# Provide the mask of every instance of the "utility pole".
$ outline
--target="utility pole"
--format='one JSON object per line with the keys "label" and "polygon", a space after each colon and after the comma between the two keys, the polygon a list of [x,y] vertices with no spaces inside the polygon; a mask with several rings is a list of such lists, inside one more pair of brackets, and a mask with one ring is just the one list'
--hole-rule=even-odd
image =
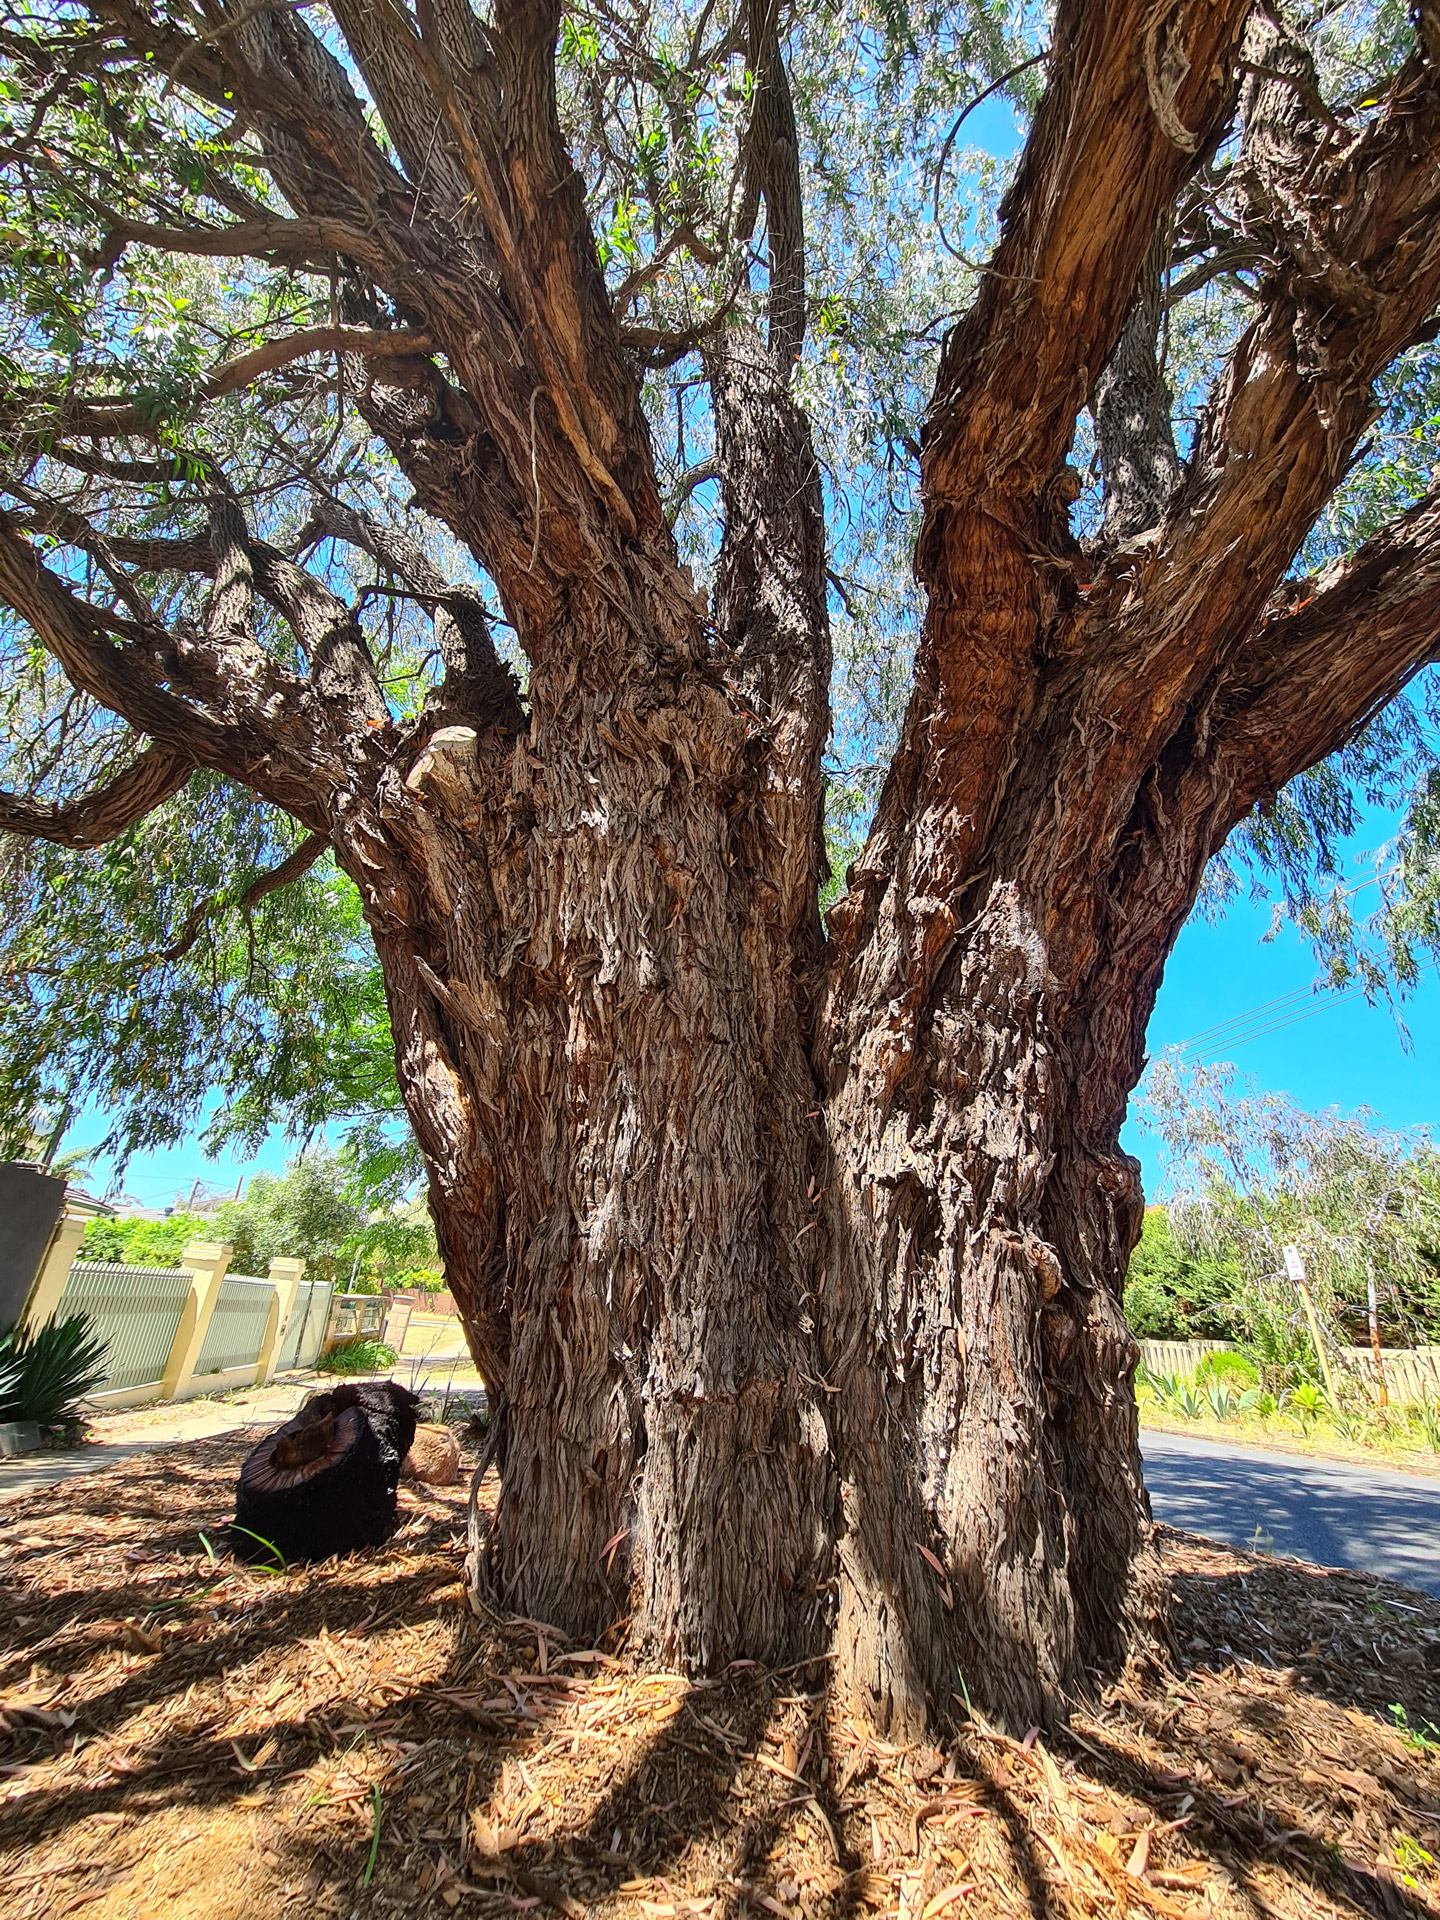
{"label": "utility pole", "polygon": [[1379,1331],[1377,1290],[1372,1256],[1366,1253],[1368,1322],[1371,1347],[1378,1383],[1378,1404],[1382,1407],[1388,1406],[1388,1389],[1382,1357]]}
{"label": "utility pole", "polygon": [[1296,1288],[1302,1302],[1332,1404],[1338,1407],[1339,1402],[1327,1350],[1322,1338],[1318,1319],[1307,1283],[1306,1271],[1300,1250],[1295,1245],[1286,1245],[1282,1250],[1286,1271]]}

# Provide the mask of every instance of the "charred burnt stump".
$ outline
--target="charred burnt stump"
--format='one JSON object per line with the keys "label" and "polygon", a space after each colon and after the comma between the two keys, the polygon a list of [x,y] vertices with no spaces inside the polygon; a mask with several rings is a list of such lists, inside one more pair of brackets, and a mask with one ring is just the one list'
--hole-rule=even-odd
{"label": "charred burnt stump", "polygon": [[245,1460],[238,1479],[232,1538],[237,1556],[252,1562],[270,1560],[274,1549],[286,1563],[318,1561],[382,1544],[394,1529],[399,1471],[414,1438],[418,1398],[407,1389],[391,1381],[371,1384],[347,1384],[309,1395],[295,1416],[261,1441]]}

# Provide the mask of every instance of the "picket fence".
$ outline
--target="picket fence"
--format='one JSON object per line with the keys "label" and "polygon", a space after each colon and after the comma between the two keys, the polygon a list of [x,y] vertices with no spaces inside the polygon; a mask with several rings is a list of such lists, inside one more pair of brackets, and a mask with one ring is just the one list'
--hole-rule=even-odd
{"label": "picket fence", "polygon": [[[1399,1406],[1440,1400],[1440,1345],[1408,1349],[1381,1349],[1381,1357],[1390,1403]],[[1141,1365],[1152,1374],[1190,1376],[1207,1355],[1233,1349],[1228,1342],[1199,1340],[1186,1342],[1141,1339]],[[1376,1381],[1373,1351],[1369,1348],[1350,1347],[1329,1350],[1332,1363],[1362,1387],[1374,1388]]]}

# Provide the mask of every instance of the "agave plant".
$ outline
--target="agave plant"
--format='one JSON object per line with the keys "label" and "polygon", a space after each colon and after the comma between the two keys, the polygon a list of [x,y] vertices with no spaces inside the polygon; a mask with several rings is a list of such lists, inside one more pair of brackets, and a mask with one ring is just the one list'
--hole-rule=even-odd
{"label": "agave plant", "polygon": [[1286,1395],[1286,1407],[1297,1414],[1307,1432],[1315,1420],[1325,1411],[1328,1404],[1324,1393],[1314,1382],[1304,1381]]}
{"label": "agave plant", "polygon": [[1251,1387],[1237,1394],[1229,1384],[1222,1382],[1213,1382],[1205,1388],[1205,1398],[1208,1410],[1217,1421],[1227,1421],[1259,1406],[1262,1396],[1257,1388]]}
{"label": "agave plant", "polygon": [[17,1327],[0,1339],[0,1420],[32,1421],[46,1427],[60,1424],[83,1396],[105,1380],[108,1344],[96,1337],[90,1317],[82,1312],[59,1321],[53,1316],[35,1331]]}

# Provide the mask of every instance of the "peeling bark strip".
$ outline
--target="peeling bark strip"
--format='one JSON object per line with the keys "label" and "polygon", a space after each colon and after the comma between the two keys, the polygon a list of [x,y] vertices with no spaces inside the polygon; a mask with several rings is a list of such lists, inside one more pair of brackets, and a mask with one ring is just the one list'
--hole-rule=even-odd
{"label": "peeling bark strip", "polygon": [[[1316,582],[1282,583],[1371,418],[1373,380],[1440,306],[1440,12],[1420,6],[1418,45],[1379,111],[1352,128],[1323,113],[1303,45],[1245,1],[1060,0],[1048,84],[974,306],[947,338],[923,442],[919,573],[929,597],[911,704],[869,841],[825,935],[817,922],[829,674],[823,499],[811,433],[790,384],[807,313],[798,137],[775,8],[744,0],[731,27],[755,83],[737,215],[747,246],[765,217],[768,295],[704,336],[724,523],[712,605],[699,602],[667,530],[639,395],[558,122],[553,57],[559,7],[500,0],[483,26],[464,0],[334,0],[343,63],[295,11],[215,4],[198,39],[127,0],[96,0],[107,39],[246,123],[289,214],[188,232],[121,220],[106,243],[291,261],[335,272],[343,324],[277,337],[223,372],[234,383],[310,349],[339,354],[361,413],[416,491],[490,575],[530,664],[525,696],[496,653],[480,594],[443,577],[414,541],[318,491],[307,535],[360,549],[432,614],[443,674],[418,720],[394,721],[356,614],[311,571],[259,538],[247,508],[211,470],[176,538],[30,492],[0,523],[0,594],[79,688],[155,744],[96,793],[60,801],[0,796],[0,827],[89,847],[125,829],[202,766],[242,782],[305,825],[296,853],[242,898],[284,883],[328,846],[359,889],[389,995],[398,1077],[425,1161],[444,1266],[496,1405],[502,1497],[475,1576],[502,1603],[591,1640],[625,1620],[642,1655],[688,1671],[835,1651],[836,1685],[893,1736],[915,1732],[962,1694],[1018,1728],[1057,1721],[1094,1674],[1166,1633],[1137,1450],[1132,1342],[1118,1303],[1140,1216],[1138,1170],[1117,1144],[1162,966],[1211,854],[1250,807],[1345,739],[1438,651],[1440,496],[1429,497]],[[1156,358],[1160,276],[1186,185],[1236,122],[1258,312],[1216,385],[1188,464],[1177,461]],[[139,407],[64,394],[44,430],[4,413],[21,445],[86,478],[170,490],[184,477]],[[1100,540],[1083,556],[1068,530],[1068,445],[1082,405],[1095,411],[1108,503]],[[91,601],[32,545],[39,532],[87,556],[111,597]],[[166,625],[145,596],[149,575],[187,580],[198,617]],[[262,605],[289,630],[285,664],[256,634]],[[389,137],[374,139],[357,71]]]}

